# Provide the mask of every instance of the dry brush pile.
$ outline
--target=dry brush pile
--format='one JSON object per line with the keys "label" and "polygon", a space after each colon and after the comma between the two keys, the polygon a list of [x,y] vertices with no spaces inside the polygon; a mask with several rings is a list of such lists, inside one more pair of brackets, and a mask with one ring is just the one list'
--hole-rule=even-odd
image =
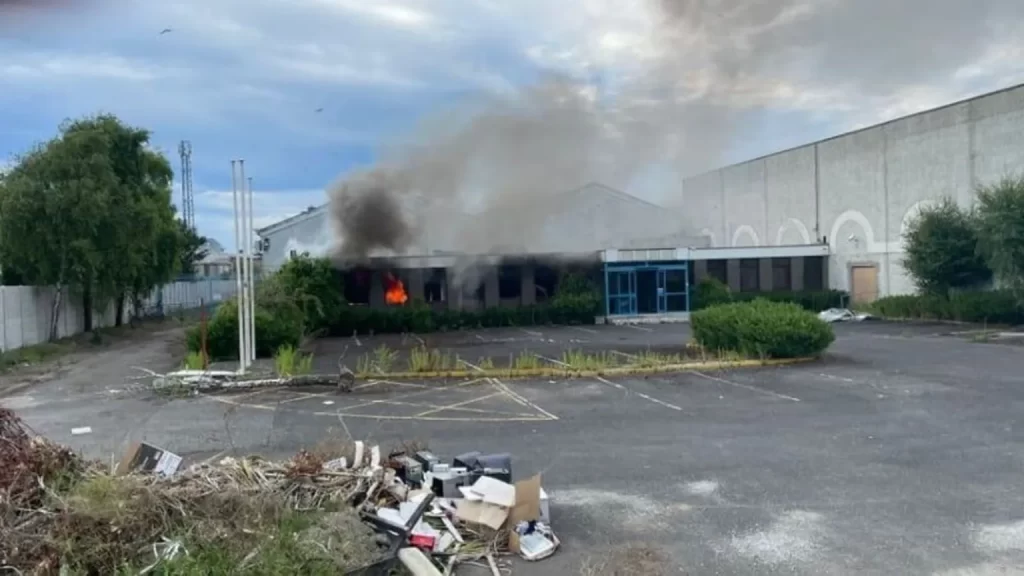
{"label": "dry brush pile", "polygon": [[166,479],[138,474],[116,476],[104,465],[83,460],[66,448],[30,434],[12,411],[0,410],[0,571],[24,574],[199,574],[216,573],[259,574],[334,574],[373,562],[379,553],[373,531],[361,522],[353,505],[381,496],[380,479],[361,471],[328,470],[323,466],[329,455],[303,452],[288,462],[276,463],[254,457],[199,464]]}

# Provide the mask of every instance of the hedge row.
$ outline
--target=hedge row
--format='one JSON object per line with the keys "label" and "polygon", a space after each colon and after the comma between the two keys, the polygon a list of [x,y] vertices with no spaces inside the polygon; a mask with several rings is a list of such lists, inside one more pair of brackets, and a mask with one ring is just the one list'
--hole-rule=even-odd
{"label": "hedge row", "polygon": [[350,306],[343,310],[331,326],[331,333],[337,335],[394,333],[411,332],[422,333],[477,328],[542,325],[570,325],[593,324],[598,311],[598,296],[588,294],[559,296],[547,304],[509,308],[486,308],[478,311],[434,310],[423,304],[413,304],[400,307],[379,309],[362,306]]}
{"label": "hedge row", "polygon": [[731,303],[714,306],[695,312],[690,316],[694,338],[706,349],[714,351],[730,351],[753,357],[778,358],[794,358],[820,355],[834,340],[832,326],[822,321],[814,314],[793,303],[774,302],[764,299],[757,299],[750,302]]}
{"label": "hedge row", "polygon": [[[342,298],[340,278],[325,259],[298,258],[292,260],[260,285],[256,295],[255,324],[256,353],[260,357],[270,357],[282,346],[297,346],[304,335],[328,333],[337,335],[428,332],[469,328],[560,324],[564,325],[593,324],[599,309],[600,300],[595,288],[587,281],[568,275],[560,285],[563,290],[548,303],[518,308],[489,308],[477,311],[434,310],[422,302],[381,309],[346,305]],[[208,323],[206,342],[208,356],[214,360],[226,360],[238,357],[238,323],[237,300],[231,299],[222,303]],[[201,330],[197,326],[188,332],[188,348],[193,351],[201,350]]]}
{"label": "hedge row", "polygon": [[817,312],[831,308],[846,307],[848,300],[846,292],[838,290],[810,291],[741,292],[731,292],[726,284],[714,278],[705,278],[698,283],[694,297],[694,309],[697,310],[728,303],[739,302],[748,302],[756,300],[766,300],[775,302],[794,303],[806,310]]}
{"label": "hedge row", "polygon": [[1024,324],[1024,309],[1017,298],[1009,291],[978,291],[976,292],[955,292],[948,296],[926,295],[904,295],[884,297],[871,304],[869,308],[872,313],[883,318],[900,319],[919,319],[1015,325]]}

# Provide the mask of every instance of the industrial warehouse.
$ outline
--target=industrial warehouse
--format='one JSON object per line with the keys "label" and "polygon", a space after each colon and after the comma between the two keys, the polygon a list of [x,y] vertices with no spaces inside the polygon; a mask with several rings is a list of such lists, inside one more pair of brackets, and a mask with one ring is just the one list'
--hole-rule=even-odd
{"label": "industrial warehouse", "polygon": [[[349,302],[381,306],[411,298],[449,309],[527,305],[543,301],[553,291],[558,266],[582,266],[603,283],[605,316],[610,320],[687,318],[694,284],[706,276],[718,278],[739,292],[837,289],[849,291],[854,302],[869,302],[881,296],[912,292],[913,286],[902,265],[902,232],[922,207],[946,197],[970,207],[975,188],[1024,169],[1024,86],[1017,86],[688,178],[681,183],[681,210],[670,210],[596,183],[553,195],[544,207],[544,223],[528,251],[505,246],[483,249],[425,243],[398,255],[375,257],[362,268],[350,270],[345,289]],[[325,254],[330,236],[326,206],[321,206],[257,231],[264,246],[263,264],[271,270],[298,253]],[[468,273],[474,282],[453,282]]]}

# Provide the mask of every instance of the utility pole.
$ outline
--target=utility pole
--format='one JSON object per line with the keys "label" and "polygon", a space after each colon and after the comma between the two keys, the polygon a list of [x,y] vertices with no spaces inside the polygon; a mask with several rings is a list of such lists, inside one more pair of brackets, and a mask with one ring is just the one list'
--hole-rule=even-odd
{"label": "utility pole", "polygon": [[234,226],[236,246],[235,267],[238,308],[239,356],[239,373],[244,374],[255,358],[254,333],[254,301],[251,258],[252,253],[251,240],[252,236],[250,219],[247,208],[251,207],[251,189],[247,184],[244,167],[244,160],[231,160],[234,216]]}
{"label": "utility pole", "polygon": [[191,162],[192,148],[190,141],[184,140],[180,142],[178,149],[181,163],[181,193],[182,197],[181,214],[182,219],[188,228],[195,230],[195,225],[194,202],[192,180],[192,166]]}

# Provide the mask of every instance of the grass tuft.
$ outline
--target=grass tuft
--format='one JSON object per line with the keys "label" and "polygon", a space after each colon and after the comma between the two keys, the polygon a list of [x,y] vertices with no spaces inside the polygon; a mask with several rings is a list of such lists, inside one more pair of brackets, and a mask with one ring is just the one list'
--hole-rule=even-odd
{"label": "grass tuft", "polygon": [[279,348],[275,354],[274,358],[275,364],[275,369],[278,375],[282,377],[288,377],[310,373],[312,370],[313,354],[303,354],[291,345],[286,345]]}
{"label": "grass tuft", "polygon": [[457,360],[450,352],[443,352],[438,349],[429,349],[424,346],[420,346],[411,350],[408,365],[409,371],[414,372],[437,372],[453,370],[456,366]]}

